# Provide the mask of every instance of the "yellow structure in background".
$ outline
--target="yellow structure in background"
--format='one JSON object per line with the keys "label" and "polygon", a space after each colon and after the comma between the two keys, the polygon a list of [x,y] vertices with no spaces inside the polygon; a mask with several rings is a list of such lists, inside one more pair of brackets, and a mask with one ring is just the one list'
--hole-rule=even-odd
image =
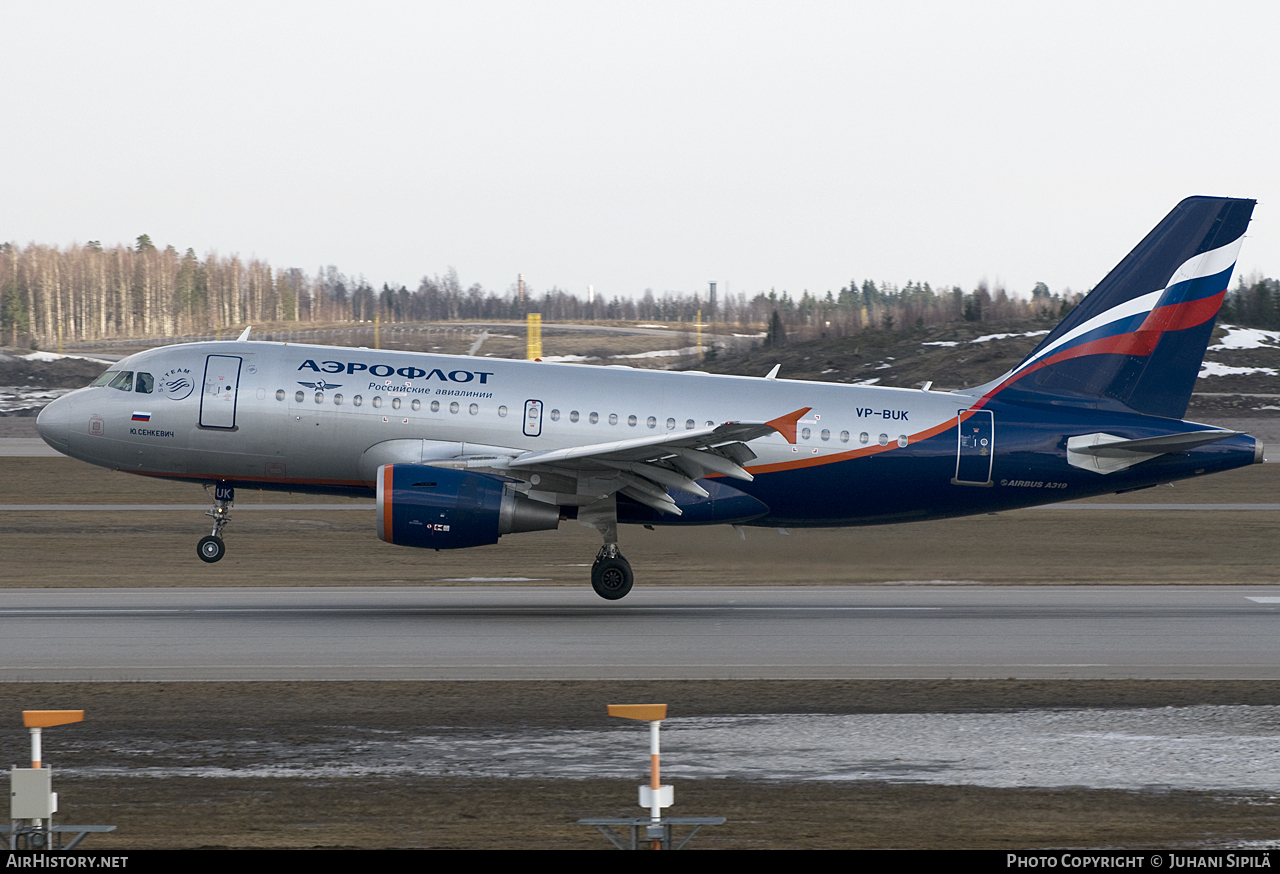
{"label": "yellow structure in background", "polygon": [[527,360],[539,360],[542,356],[541,313],[528,313],[527,318]]}

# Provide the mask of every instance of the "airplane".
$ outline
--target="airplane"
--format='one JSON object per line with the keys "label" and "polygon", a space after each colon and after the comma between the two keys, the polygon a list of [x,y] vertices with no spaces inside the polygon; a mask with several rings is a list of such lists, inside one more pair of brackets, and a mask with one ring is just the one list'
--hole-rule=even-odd
{"label": "airplane", "polygon": [[236,340],[166,346],[125,357],[88,386],[52,401],[37,418],[40,436],[57,451],[102,467],[212,487],[214,528],[197,545],[199,559],[221,560],[236,487],[376,498],[376,535],[387,543],[438,550],[493,544],[504,534],[553,529],[570,518],[599,532],[603,541],[590,572],[593,590],[605,599],[619,600],[633,588],[634,572],[619,550],[618,524],[756,526],[778,528],[860,526],[981,514],[1143,488],[1262,462],[1263,445],[1247,434],[1182,420],[1256,201],[1196,196],[1180,202],[1016,367],[986,385],[949,392],[782,379],[672,372],[254,341],[245,332]]}

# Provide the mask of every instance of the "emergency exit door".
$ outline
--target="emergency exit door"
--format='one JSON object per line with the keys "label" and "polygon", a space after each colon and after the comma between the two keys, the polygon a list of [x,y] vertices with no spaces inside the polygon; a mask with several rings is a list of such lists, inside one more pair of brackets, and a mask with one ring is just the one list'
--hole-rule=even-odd
{"label": "emergency exit door", "polygon": [[524,415],[524,421],[523,432],[525,436],[534,437],[540,436],[542,421],[542,400],[526,400]]}

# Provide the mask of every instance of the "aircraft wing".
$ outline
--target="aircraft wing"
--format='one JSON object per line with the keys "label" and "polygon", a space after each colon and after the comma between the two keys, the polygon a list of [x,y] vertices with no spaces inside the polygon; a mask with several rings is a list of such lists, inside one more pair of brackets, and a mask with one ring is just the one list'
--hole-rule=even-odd
{"label": "aircraft wing", "polygon": [[718,425],[624,440],[558,449],[527,452],[510,459],[505,466],[512,470],[547,470],[559,473],[576,473],[594,479],[606,472],[615,482],[613,489],[655,509],[680,515],[680,511],[666,491],[671,487],[704,498],[708,493],[694,481],[712,472],[747,481],[754,479],[742,466],[757,457],[744,443],[772,433],[781,433],[789,443],[795,443],[797,421],[812,408],[806,407],[772,420],[757,422],[728,422]]}

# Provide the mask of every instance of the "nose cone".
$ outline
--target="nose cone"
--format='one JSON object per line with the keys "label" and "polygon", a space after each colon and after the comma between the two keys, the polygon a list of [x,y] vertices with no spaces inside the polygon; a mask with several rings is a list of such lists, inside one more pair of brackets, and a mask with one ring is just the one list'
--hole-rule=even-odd
{"label": "nose cone", "polygon": [[70,411],[71,402],[69,398],[63,397],[54,400],[41,411],[37,418],[37,427],[40,435],[44,441],[56,450],[67,455],[69,449]]}

